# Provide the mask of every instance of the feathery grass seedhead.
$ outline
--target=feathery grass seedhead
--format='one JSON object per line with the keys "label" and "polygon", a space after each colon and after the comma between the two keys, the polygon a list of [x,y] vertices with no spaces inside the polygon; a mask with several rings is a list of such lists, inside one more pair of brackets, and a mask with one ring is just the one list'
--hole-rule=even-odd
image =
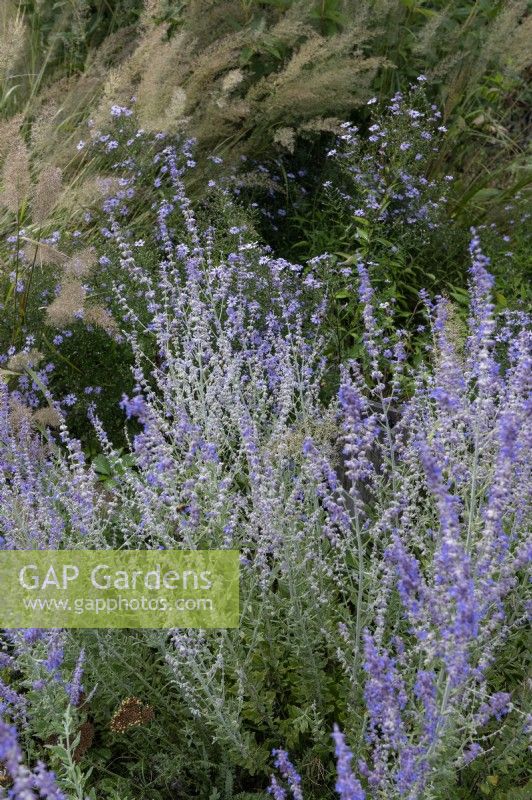
{"label": "feathery grass seedhead", "polygon": [[52,165],[45,165],[40,172],[38,180],[32,190],[31,209],[31,218],[33,223],[37,225],[42,225],[48,220],[58,201],[62,190],[62,173],[61,169]]}
{"label": "feathery grass seedhead", "polygon": [[83,314],[86,295],[86,290],[80,282],[76,280],[70,279],[61,285],[59,294],[46,309],[46,321],[52,326],[58,328],[63,328],[77,319],[81,318]]}
{"label": "feathery grass seedhead", "polygon": [[18,215],[29,197],[31,186],[31,181],[29,163],[29,153],[25,142],[19,133],[11,143],[4,161],[1,178],[2,186],[0,197],[0,203],[14,214]]}

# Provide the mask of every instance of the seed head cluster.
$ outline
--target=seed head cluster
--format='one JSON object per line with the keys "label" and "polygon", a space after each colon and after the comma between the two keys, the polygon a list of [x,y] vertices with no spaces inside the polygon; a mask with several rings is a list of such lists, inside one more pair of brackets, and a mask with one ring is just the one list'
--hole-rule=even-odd
{"label": "seed head cluster", "polygon": [[113,716],[109,725],[111,731],[115,733],[124,733],[133,728],[146,725],[154,719],[155,715],[153,707],[145,704],[137,697],[128,697],[123,700]]}

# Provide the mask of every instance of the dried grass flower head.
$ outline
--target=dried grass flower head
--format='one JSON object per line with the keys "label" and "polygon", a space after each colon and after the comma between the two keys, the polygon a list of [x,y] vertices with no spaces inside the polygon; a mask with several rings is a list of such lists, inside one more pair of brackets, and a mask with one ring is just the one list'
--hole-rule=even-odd
{"label": "dried grass flower head", "polygon": [[7,365],[8,369],[14,372],[23,372],[28,368],[34,368],[41,362],[44,356],[41,352],[34,348],[30,350],[23,350],[13,355],[9,360]]}
{"label": "dried grass flower head", "polygon": [[18,213],[23,204],[30,194],[31,184],[28,149],[22,136],[18,133],[7,153],[2,170],[2,190],[0,196],[0,203],[14,213]]}
{"label": "dried grass flower head", "polygon": [[84,315],[84,318],[87,323],[95,325],[101,328],[108,333],[109,336],[117,335],[119,331],[117,323],[108,310],[99,305],[94,305],[86,308]]}
{"label": "dried grass flower head", "polygon": [[0,9],[0,79],[4,80],[14,69],[22,54],[26,43],[26,25],[22,14],[15,4],[7,0],[3,0]]}
{"label": "dried grass flower head", "polygon": [[23,253],[24,257],[28,263],[40,266],[49,265],[62,266],[69,260],[69,256],[55,247],[40,241],[30,238],[22,237],[27,241],[23,248]]}
{"label": "dried grass flower head", "polygon": [[244,74],[241,69],[232,69],[225,75],[222,81],[222,91],[225,93],[231,93],[237,86],[241,84],[244,79]]}
{"label": "dried grass flower head", "polygon": [[96,254],[93,248],[86,248],[74,254],[66,263],[64,269],[65,274],[71,279],[77,280],[90,274],[96,264]]}
{"label": "dried grass flower head", "polygon": [[9,423],[13,431],[30,430],[32,414],[31,409],[26,405],[14,397],[11,397],[9,401]]}
{"label": "dried grass flower head", "polygon": [[33,424],[38,428],[59,428],[63,420],[59,412],[54,408],[50,406],[46,406],[34,412],[32,419]]}
{"label": "dried grass flower head", "polygon": [[23,114],[17,114],[17,115],[4,119],[0,120],[0,161],[4,161],[8,153],[12,148],[14,141],[19,134],[21,125],[23,121]]}
{"label": "dried grass flower head", "polygon": [[39,178],[32,191],[32,221],[36,224],[42,224],[48,219],[59,199],[62,189],[62,173],[61,168],[48,164],[41,171]]}
{"label": "dried grass flower head", "polygon": [[86,291],[82,284],[76,280],[70,280],[63,284],[59,294],[46,310],[46,318],[48,323],[54,327],[60,328],[72,323],[83,310],[86,296]]}

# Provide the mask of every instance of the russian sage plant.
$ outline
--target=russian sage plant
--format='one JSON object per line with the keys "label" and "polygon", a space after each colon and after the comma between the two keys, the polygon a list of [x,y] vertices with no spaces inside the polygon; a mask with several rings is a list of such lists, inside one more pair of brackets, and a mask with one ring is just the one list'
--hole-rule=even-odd
{"label": "russian sage plant", "polygon": [[[383,406],[377,414],[382,442],[382,466],[370,476],[375,487],[388,472],[383,502],[378,489],[373,500],[379,514],[366,517],[361,555],[373,577],[362,597],[364,628],[362,633],[365,719],[351,735],[357,747],[358,769],[351,770],[351,755],[338,728],[334,733],[338,763],[337,791],[344,800],[392,797],[425,798],[442,796],[449,764],[458,769],[490,749],[490,737],[482,732],[489,719],[502,719],[513,707],[510,693],[489,691],[488,676],[497,654],[515,627],[526,623],[525,566],[530,557],[530,541],[526,538],[530,523],[531,335],[521,319],[496,320],[491,299],[492,280],[477,237],[473,231],[470,274],[471,308],[467,339],[459,345],[448,322],[448,302],[441,297],[428,308],[434,337],[432,369],[418,370],[414,395],[402,405],[400,419],[391,431],[387,419],[387,403],[378,349],[379,332],[364,266],[359,266],[368,347],[373,355],[375,385],[370,392]],[[346,453],[354,507],[359,497],[356,488],[364,445],[361,434],[375,429],[375,415],[360,415],[362,394],[350,387],[349,401],[344,403]],[[346,662],[353,681],[361,679],[353,670],[361,644],[358,618],[344,633],[352,645],[352,655]],[[276,762],[295,799],[294,780],[277,756]],[[270,790],[277,799],[288,795],[274,777]],[[349,433],[356,430],[356,446],[352,448]],[[358,431],[350,422],[355,409]]]}
{"label": "russian sage plant", "polygon": [[[322,323],[327,307],[327,290],[312,269],[274,257],[243,223],[219,230],[205,206],[200,223],[185,190],[184,177],[192,162],[188,142],[182,154],[169,140],[154,155],[160,201],[155,206],[150,259],[119,203],[106,202],[108,255],[117,266],[114,291],[124,333],[134,353],[134,389],[121,403],[130,424],[129,443],[133,466],[102,494],[79,446],[61,426],[62,447],[33,433],[23,416],[15,425],[8,391],[2,389],[1,483],[3,547],[232,548],[241,552],[241,621],[237,631],[174,630],[156,639],[180,704],[176,711],[205,732],[231,766],[239,789],[266,783],[272,749],[280,775],[271,782],[273,796],[300,798],[316,764],[321,788],[330,768],[333,732],[338,768],[336,790],[343,799],[438,798],[449,784],[449,765],[457,769],[491,747],[487,721],[520,712],[508,693],[492,691],[489,672],[503,644],[525,621],[527,530],[530,521],[531,357],[529,321],[524,314],[496,316],[491,298],[492,280],[475,231],[471,242],[470,315],[465,336],[455,325],[448,299],[423,296],[432,342],[420,367],[408,368],[403,331],[385,335],[368,265],[357,263],[357,282],[363,322],[364,370],[354,359],[342,367],[336,399],[325,404],[321,396],[326,369]],[[74,708],[79,700],[81,679],[99,669],[81,655],[70,680],[64,679],[62,633],[4,636],[6,657],[47,670]],[[13,724],[28,729],[27,691],[7,684],[1,688],[7,735],[14,741]],[[94,411],[90,417],[109,462],[121,458]],[[302,778],[289,760],[288,750],[306,768]],[[145,633],[146,649],[155,641],[152,633]]]}
{"label": "russian sage plant", "polygon": [[[425,300],[434,342],[424,364],[406,379],[406,349],[399,330],[394,342],[383,336],[368,270],[358,264],[366,356],[372,368],[368,379],[353,361],[343,369],[337,401],[325,409],[318,398],[323,371],[322,342],[308,322],[318,325],[324,304],[302,305],[303,288],[322,289],[312,271],[271,258],[234,228],[235,250],[226,255],[217,248],[215,230],[200,231],[184,189],[173,149],[162,154],[174,196],[159,208],[159,241],[164,254],[158,274],[147,273],[115,220],[112,226],[123,266],[150,298],[150,322],[141,329],[154,337],[156,357],[148,364],[137,334],[131,334],[137,357],[135,396],[124,399],[124,407],[143,427],[131,444],[139,471],[128,473],[122,485],[131,515],[130,539],[146,534],[149,546],[236,547],[242,551],[242,616],[240,633],[173,632],[168,661],[192,715],[200,717],[247,768],[264,760],[264,745],[277,732],[300,748],[318,736],[318,728],[339,716],[360,757],[360,777],[374,797],[430,796],[450,758],[457,766],[479,753],[482,725],[494,714],[504,714],[512,698],[490,694],[487,672],[510,631],[524,622],[523,590],[530,479],[528,452],[530,441],[530,334],[523,314],[497,320],[491,298],[492,281],[476,234],[471,241],[471,312],[465,340],[453,327],[447,299]],[[167,222],[177,205],[183,216],[189,241],[174,245]],[[288,708],[278,707],[287,680],[282,663],[300,671]],[[245,720],[262,726],[261,736],[253,735]],[[282,670],[278,685],[271,671],[275,663]],[[123,297],[125,316],[137,320]],[[403,396],[403,385],[414,385],[412,396]],[[276,653],[263,652],[274,637]],[[268,296],[267,312],[256,300]]]}

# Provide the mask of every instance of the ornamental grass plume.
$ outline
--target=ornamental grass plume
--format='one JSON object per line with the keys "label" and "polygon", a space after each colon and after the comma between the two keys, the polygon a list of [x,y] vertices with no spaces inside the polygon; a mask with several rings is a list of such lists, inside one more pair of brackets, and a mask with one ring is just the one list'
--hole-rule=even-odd
{"label": "ornamental grass plume", "polygon": [[4,161],[1,178],[2,188],[0,195],[0,203],[14,214],[19,214],[24,202],[28,199],[31,188],[31,179],[29,165],[29,153],[25,142],[19,132],[12,141]]}
{"label": "ornamental grass plume", "polygon": [[14,372],[22,372],[28,368],[35,368],[44,359],[44,355],[34,347],[28,350],[22,350],[12,355],[7,363],[7,368]]}
{"label": "ornamental grass plume", "polygon": [[10,73],[15,67],[21,56],[26,43],[26,38],[27,28],[23,13],[21,13],[20,8],[10,0],[6,0],[0,11],[0,79],[3,83]]}
{"label": "ornamental grass plume", "polygon": [[116,336],[119,332],[119,328],[116,321],[109,311],[102,306],[98,305],[93,305],[86,307],[83,317],[87,324],[93,324],[103,329],[111,336]]}
{"label": "ornamental grass plume", "polygon": [[46,318],[48,323],[52,326],[58,328],[64,327],[83,316],[84,307],[86,295],[86,290],[79,280],[69,279],[62,284],[58,295],[46,309]]}
{"label": "ornamental grass plume", "polygon": [[33,224],[41,225],[47,221],[58,201],[62,190],[62,170],[58,167],[51,165],[45,165],[41,170],[37,182],[32,190],[31,215]]}
{"label": "ornamental grass plume", "polygon": [[42,240],[32,240],[27,241],[24,247],[23,251],[25,262],[31,264],[35,262],[35,265],[39,267],[51,265],[58,267],[65,265],[68,261],[68,256],[52,244]]}
{"label": "ornamental grass plume", "polygon": [[32,416],[32,422],[37,427],[59,428],[62,422],[62,418],[59,412],[54,408],[50,406],[45,406],[35,411]]}
{"label": "ornamental grass plume", "polygon": [[85,277],[89,276],[93,270],[96,264],[96,254],[92,248],[85,248],[73,254],[64,265],[63,270],[65,275],[74,280],[78,280]]}

